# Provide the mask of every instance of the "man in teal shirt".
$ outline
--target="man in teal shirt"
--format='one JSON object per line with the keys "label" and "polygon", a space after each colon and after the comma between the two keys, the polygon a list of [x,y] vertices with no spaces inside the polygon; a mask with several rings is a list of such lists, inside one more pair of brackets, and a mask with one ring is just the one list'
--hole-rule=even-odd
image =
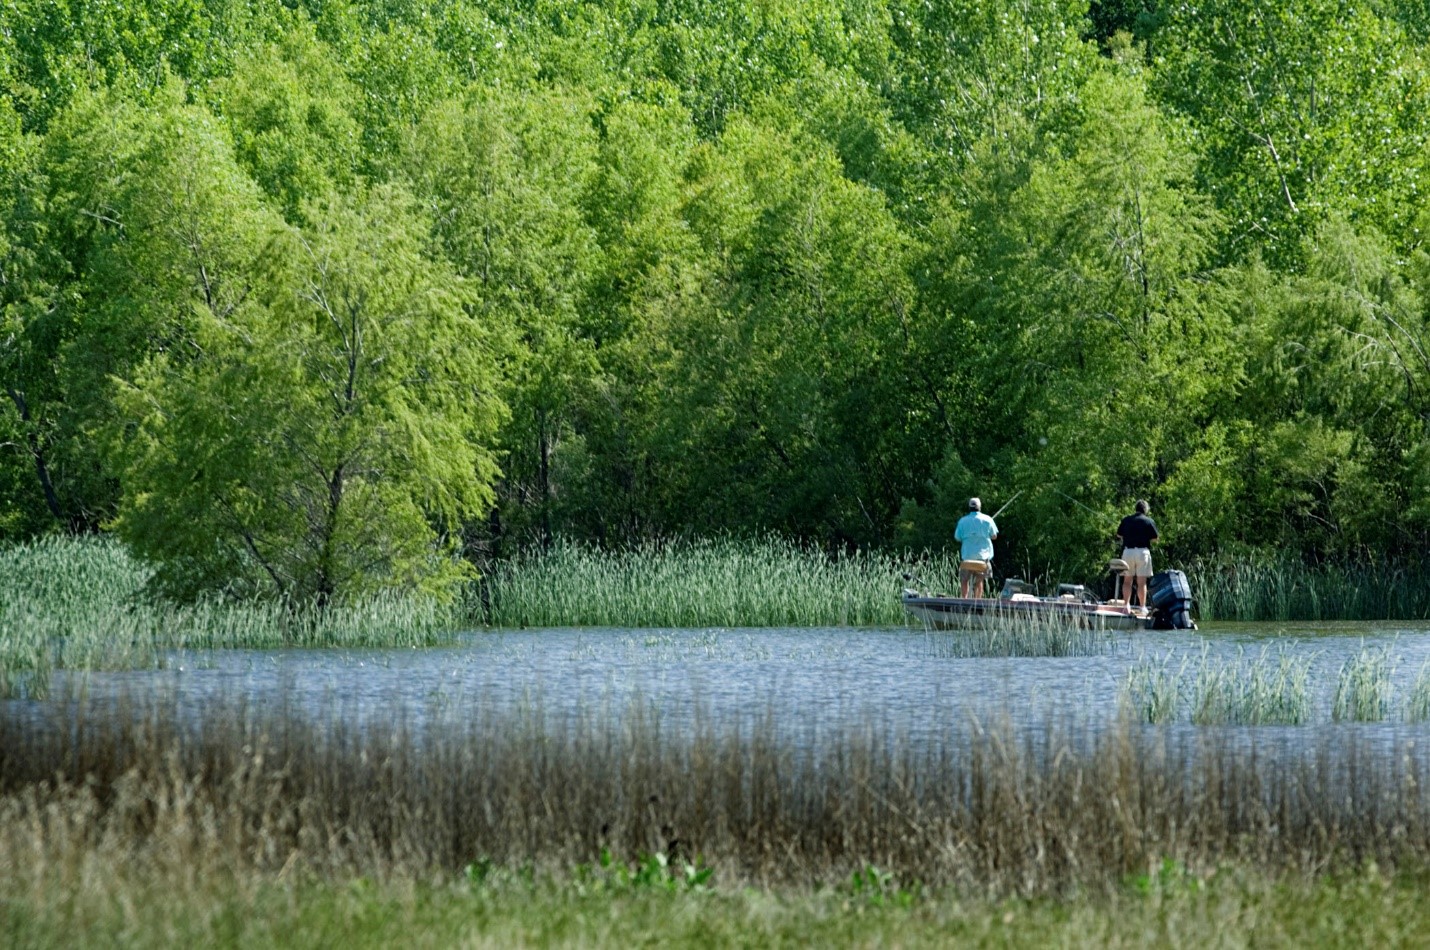
{"label": "man in teal shirt", "polygon": [[958,521],[955,532],[955,539],[961,543],[961,558],[963,562],[982,562],[981,570],[960,568],[960,582],[961,596],[970,597],[970,587],[974,598],[983,598],[984,578],[990,569],[990,563],[994,555],[993,541],[999,535],[995,520],[981,512],[981,501],[977,496],[969,499],[969,513]]}

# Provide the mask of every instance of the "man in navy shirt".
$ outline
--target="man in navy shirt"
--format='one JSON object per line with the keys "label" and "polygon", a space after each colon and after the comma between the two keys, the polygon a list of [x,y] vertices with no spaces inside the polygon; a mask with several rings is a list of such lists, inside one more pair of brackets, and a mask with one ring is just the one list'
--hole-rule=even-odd
{"label": "man in navy shirt", "polygon": [[1150,546],[1159,536],[1156,525],[1148,515],[1149,507],[1147,500],[1138,500],[1135,505],[1135,514],[1122,518],[1116,535],[1123,543],[1122,559],[1128,564],[1128,569],[1123,578],[1123,600],[1132,607],[1132,589],[1135,576],[1138,600],[1143,607],[1147,607],[1147,584],[1152,572]]}

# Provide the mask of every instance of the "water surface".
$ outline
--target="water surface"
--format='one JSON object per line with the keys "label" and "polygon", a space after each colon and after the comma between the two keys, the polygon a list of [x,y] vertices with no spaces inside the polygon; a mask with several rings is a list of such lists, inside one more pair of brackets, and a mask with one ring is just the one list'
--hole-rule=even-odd
{"label": "water surface", "polygon": [[450,645],[417,649],[326,649],[180,651],[165,655],[162,669],[58,675],[55,694],[100,700],[125,694],[165,697],[196,718],[236,701],[320,719],[336,715],[369,724],[417,724],[438,715],[463,719],[536,709],[544,716],[569,720],[642,711],[672,723],[761,721],[802,733],[875,724],[913,736],[937,737],[953,726],[997,722],[1035,729],[1072,719],[1094,725],[1115,721],[1130,667],[1147,662],[1192,671],[1202,662],[1284,654],[1309,659],[1313,724],[1328,724],[1341,665],[1365,649],[1385,649],[1393,659],[1393,711],[1385,728],[1427,729],[1424,725],[1400,726],[1400,706],[1430,658],[1430,623],[1206,624],[1201,631],[1113,633],[1097,655],[1048,658],[969,658],[956,655],[960,632],[929,632],[919,628],[776,628],[652,629],[572,628],[480,631],[461,635]]}

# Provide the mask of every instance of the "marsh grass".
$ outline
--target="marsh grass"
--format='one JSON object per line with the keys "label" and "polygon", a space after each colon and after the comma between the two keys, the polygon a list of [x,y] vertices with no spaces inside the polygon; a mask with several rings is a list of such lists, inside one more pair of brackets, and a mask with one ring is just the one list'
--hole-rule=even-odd
{"label": "marsh grass", "polygon": [[1175,721],[1181,708],[1181,692],[1188,661],[1184,658],[1175,670],[1170,665],[1170,658],[1163,658],[1159,663],[1144,659],[1130,666],[1122,691],[1122,707],[1134,721],[1157,724]]}
{"label": "marsh grass", "polygon": [[1346,660],[1340,669],[1332,709],[1332,721],[1373,722],[1383,721],[1390,717],[1392,704],[1392,679],[1397,664],[1389,646],[1368,649],[1363,648],[1358,654]]}
{"label": "marsh grass", "polygon": [[1420,669],[1405,696],[1405,707],[1404,714],[1406,722],[1430,722],[1430,661],[1427,661]]}
{"label": "marsh grass", "polygon": [[1430,566],[1360,562],[1309,566],[1272,554],[1264,558],[1236,560],[1229,563],[1196,562],[1186,569],[1203,620],[1263,621],[1303,621],[1421,619],[1430,618]]}
{"label": "marsh grass", "polygon": [[831,556],[773,536],[749,541],[729,538],[648,545],[620,551],[604,551],[571,542],[558,543],[548,552],[521,555],[493,565],[487,578],[488,624],[499,627],[582,626],[643,627],[822,626],[884,626],[905,624],[906,617],[898,598],[901,573],[910,570],[932,579],[957,576],[957,562],[946,556],[926,556],[917,559],[865,551]]}
{"label": "marsh grass", "polygon": [[1296,656],[1280,650],[1276,655],[1265,649],[1251,657],[1240,651],[1234,659],[1219,659],[1204,651],[1194,664],[1185,657],[1174,670],[1170,658],[1141,660],[1130,667],[1123,686],[1121,703],[1137,721],[1155,724],[1177,721],[1184,706],[1191,722],[1200,725],[1291,725],[1309,722],[1311,714],[1309,675],[1315,656]]}
{"label": "marsh grass", "polygon": [[1065,617],[1015,614],[1007,617],[987,618],[968,629],[928,632],[932,655],[942,658],[1060,657],[1101,655],[1116,651],[1118,640],[1107,631],[1088,627]]}
{"label": "marsh grass", "polygon": [[1260,725],[1273,724],[1292,725],[1305,723],[1310,720],[1311,704],[1308,682],[1313,656],[1297,656],[1284,652],[1272,654],[1264,648],[1257,656],[1248,659],[1243,653],[1231,662],[1203,657],[1190,684],[1188,699],[1191,721],[1201,725],[1215,724]]}
{"label": "marsh grass", "polygon": [[418,646],[434,643],[467,624],[461,605],[440,603],[430,598],[397,594],[382,594],[324,609],[276,603],[240,604],[212,601],[185,606],[159,602],[144,596],[149,572],[116,541],[93,538],[49,538],[26,544],[0,547],[0,698],[46,695],[53,669],[139,669],[161,664],[166,651],[178,648],[309,646]]}
{"label": "marsh grass", "polygon": [[712,870],[697,883],[723,887],[841,887],[873,868],[903,889],[950,887],[982,897],[1101,892],[1168,860],[1199,875],[1230,861],[1271,872],[1430,865],[1430,763],[1410,746],[1388,750],[1352,736],[1311,733],[1298,746],[1261,749],[1223,733],[1048,725],[1029,733],[977,723],[954,727],[938,744],[912,740],[874,720],[817,734],[793,734],[763,716],[672,729],[647,705],[574,719],[546,717],[539,708],[493,714],[480,704],[452,717],[361,727],[342,717],[303,719],[289,710],[215,699],[198,718],[163,700],[131,697],[117,704],[0,705],[0,866],[11,879],[49,867],[64,887],[81,888],[87,876],[125,863],[168,868],[202,882],[255,874],[296,880],[485,878],[498,873],[564,877],[609,857],[632,877],[655,854],[663,890],[684,888],[692,868]]}

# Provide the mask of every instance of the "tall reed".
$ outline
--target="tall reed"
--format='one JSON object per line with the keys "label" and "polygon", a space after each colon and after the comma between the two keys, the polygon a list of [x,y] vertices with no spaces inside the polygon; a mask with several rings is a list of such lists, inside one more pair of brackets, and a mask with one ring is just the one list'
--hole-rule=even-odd
{"label": "tall reed", "polygon": [[559,542],[549,552],[524,554],[492,565],[487,582],[489,608],[486,620],[496,627],[571,626],[676,627],[896,625],[906,622],[898,597],[901,574],[911,568],[930,577],[956,577],[958,563],[944,554],[916,559],[867,551],[828,555],[773,536],[752,540],[726,538],[653,544],[619,551],[605,551],[572,542]]}
{"label": "tall reed", "polygon": [[1122,704],[1134,720],[1151,724],[1160,724],[1174,721],[1180,712],[1182,684],[1187,664],[1185,658],[1176,669],[1171,668],[1169,657],[1156,662],[1144,658],[1130,667],[1122,690]]}
{"label": "tall reed", "polygon": [[1198,724],[1231,724],[1252,725],[1305,723],[1310,719],[1311,705],[1308,684],[1312,656],[1294,656],[1281,651],[1273,659],[1266,650],[1249,660],[1242,654],[1233,661],[1223,661],[1204,657],[1190,686],[1189,699],[1191,720]]}
{"label": "tall reed", "polygon": [[800,732],[755,713],[739,721],[671,728],[647,705],[572,721],[532,710],[391,723],[375,729],[217,700],[197,718],[170,702],[131,697],[126,705],[47,704],[37,709],[0,704],[0,869],[62,864],[77,854],[171,866],[201,878],[247,868],[286,876],[457,875],[470,866],[562,872],[608,852],[623,863],[648,853],[713,868],[721,884],[837,885],[872,866],[896,878],[986,896],[1098,891],[1167,861],[1198,871],[1235,863],[1271,871],[1430,865],[1430,761],[1412,747],[1386,749],[1354,735],[1311,733],[1295,748],[1222,732],[1080,728],[1075,717],[1028,734],[997,726],[953,726],[941,742],[913,741],[880,721],[832,731]]}
{"label": "tall reed", "polygon": [[1407,694],[1404,711],[1404,718],[1411,722],[1421,722],[1430,721],[1430,661],[1427,661],[1419,671]]}
{"label": "tall reed", "polygon": [[1185,705],[1191,722],[1201,725],[1301,724],[1310,721],[1311,701],[1308,683],[1313,656],[1295,656],[1282,651],[1273,656],[1265,649],[1252,658],[1239,652],[1234,660],[1215,658],[1204,651],[1195,664],[1184,658],[1174,671],[1169,658],[1140,660],[1129,669],[1122,691],[1122,702],[1136,720],[1155,724],[1176,721]]}
{"label": "tall reed", "polygon": [[1392,698],[1392,679],[1396,664],[1388,646],[1371,649],[1364,649],[1344,662],[1339,672],[1332,710],[1332,720],[1339,721],[1379,722],[1390,716]]}
{"label": "tall reed", "polygon": [[94,538],[46,538],[27,544],[0,546],[0,696],[44,695],[53,669],[91,669],[151,667],[161,662],[166,651],[176,648],[303,646],[418,646],[435,642],[470,623],[463,605],[439,603],[430,598],[399,593],[385,593],[320,609],[307,605],[210,601],[185,606],[155,601],[144,595],[150,572],[114,540]]}
{"label": "tall reed", "polygon": [[1202,620],[1287,621],[1413,619],[1430,618],[1430,566],[1360,562],[1309,566],[1272,553],[1264,557],[1223,562],[1193,562],[1186,569]]}

